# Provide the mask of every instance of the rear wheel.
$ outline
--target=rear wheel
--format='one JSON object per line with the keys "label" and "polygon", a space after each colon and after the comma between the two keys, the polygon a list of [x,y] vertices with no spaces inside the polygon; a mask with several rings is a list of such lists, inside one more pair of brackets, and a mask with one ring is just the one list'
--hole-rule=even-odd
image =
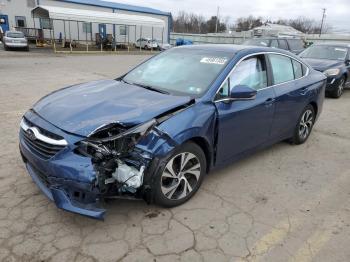
{"label": "rear wheel", "polygon": [[300,117],[299,116],[298,122],[296,126],[294,131],[294,135],[292,139],[292,143],[297,145],[300,144],[304,143],[308,138],[312,130],[315,120],[315,111],[312,105],[308,105],[303,111]]}
{"label": "rear wheel", "polygon": [[197,191],[201,184],[206,171],[206,158],[201,148],[196,144],[191,142],[183,145],[174,151],[172,155],[165,160],[164,167],[159,170],[161,170],[156,176],[154,188],[154,199],[157,204],[167,207],[171,207],[179,205],[190,199]]}
{"label": "rear wheel", "polygon": [[340,98],[343,93],[345,85],[345,77],[343,76],[340,80],[338,87],[330,93],[330,96],[333,98]]}

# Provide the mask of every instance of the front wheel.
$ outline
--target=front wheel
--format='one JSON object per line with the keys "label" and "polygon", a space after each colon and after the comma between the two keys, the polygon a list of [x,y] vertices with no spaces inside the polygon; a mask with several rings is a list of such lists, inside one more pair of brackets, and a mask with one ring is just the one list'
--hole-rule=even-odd
{"label": "front wheel", "polygon": [[182,145],[177,149],[164,161],[164,165],[156,176],[154,188],[154,197],[155,203],[165,207],[171,207],[181,205],[192,197],[197,191],[201,184],[206,171],[206,159],[202,149],[195,143],[190,142]]}
{"label": "front wheel", "polygon": [[308,105],[303,111],[300,117],[299,116],[298,122],[296,126],[294,131],[294,135],[292,139],[292,143],[298,145],[304,143],[308,138],[312,130],[315,120],[315,111],[312,105]]}
{"label": "front wheel", "polygon": [[340,98],[343,93],[345,85],[345,77],[343,76],[340,80],[339,84],[330,94],[331,97],[334,98]]}

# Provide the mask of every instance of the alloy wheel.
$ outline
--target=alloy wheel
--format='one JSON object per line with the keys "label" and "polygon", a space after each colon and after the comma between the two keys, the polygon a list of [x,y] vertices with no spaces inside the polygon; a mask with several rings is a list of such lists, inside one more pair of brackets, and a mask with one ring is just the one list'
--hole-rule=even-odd
{"label": "alloy wheel", "polygon": [[340,83],[337,90],[338,94],[338,98],[339,97],[342,95],[344,89],[345,81],[343,77],[340,81]]}
{"label": "alloy wheel", "polygon": [[305,140],[308,136],[309,135],[312,128],[313,122],[313,114],[312,110],[309,109],[305,111],[301,118],[299,126],[299,135],[302,140]]}
{"label": "alloy wheel", "polygon": [[184,198],[191,193],[198,183],[201,173],[201,165],[198,157],[191,153],[187,152],[183,152],[171,158],[167,164],[162,174],[161,179],[161,188],[163,195],[167,198],[171,200],[179,200]]}

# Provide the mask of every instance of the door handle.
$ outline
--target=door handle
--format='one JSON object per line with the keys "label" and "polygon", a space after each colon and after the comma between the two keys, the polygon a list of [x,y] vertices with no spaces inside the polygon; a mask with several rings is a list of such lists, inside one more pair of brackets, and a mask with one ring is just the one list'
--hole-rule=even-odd
{"label": "door handle", "polygon": [[308,89],[308,87],[303,87],[300,92],[301,95],[305,95],[307,93]]}
{"label": "door handle", "polygon": [[267,106],[268,106],[272,105],[275,101],[275,98],[269,98],[263,103]]}

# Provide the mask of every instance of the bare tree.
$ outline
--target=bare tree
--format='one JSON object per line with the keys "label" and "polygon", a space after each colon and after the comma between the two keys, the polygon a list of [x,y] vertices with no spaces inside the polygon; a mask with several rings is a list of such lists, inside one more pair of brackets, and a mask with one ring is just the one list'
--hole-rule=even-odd
{"label": "bare tree", "polygon": [[[274,21],[260,17],[256,18],[252,16],[245,17],[239,18],[236,21],[235,27],[236,31],[246,31],[262,25],[265,23],[271,23],[290,26],[304,33],[309,34],[315,34],[320,32],[320,22],[315,20],[300,16],[300,17],[293,19],[279,19]],[[323,33],[328,32],[332,29],[329,25],[324,25],[324,27],[322,30]]]}
{"label": "bare tree", "polygon": [[[194,14],[195,13],[188,13],[184,11],[182,11],[178,13],[178,15],[174,18],[173,25],[173,30],[174,32],[185,33],[210,33],[215,32],[216,16],[211,17],[208,21],[203,16]],[[222,32],[226,30],[226,22],[221,22],[219,18],[218,23],[218,32]]]}
{"label": "bare tree", "polygon": [[237,19],[236,22],[235,27],[236,31],[247,31],[259,26],[260,26],[263,24],[262,20],[264,20],[260,17],[249,16],[247,17],[242,17]]}

